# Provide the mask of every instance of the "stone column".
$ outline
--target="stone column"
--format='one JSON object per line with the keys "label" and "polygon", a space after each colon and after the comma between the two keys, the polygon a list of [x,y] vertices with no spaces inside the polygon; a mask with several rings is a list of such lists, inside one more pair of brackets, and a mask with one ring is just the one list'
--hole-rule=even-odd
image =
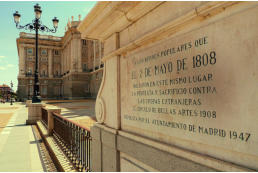
{"label": "stone column", "polygon": [[25,54],[24,49],[25,49],[23,45],[20,45],[19,48],[19,76],[25,76],[26,71],[25,66]]}
{"label": "stone column", "polygon": [[75,37],[74,35],[71,41],[71,71],[74,72],[80,72],[82,71],[81,62],[81,40],[79,36],[80,35],[76,35]]}
{"label": "stone column", "polygon": [[49,49],[48,52],[48,73],[50,78],[54,77],[53,76],[53,55],[52,54],[53,50],[51,49]]}
{"label": "stone column", "polygon": [[102,46],[101,41],[97,42],[99,43],[99,67],[101,65],[101,61],[102,51]]}
{"label": "stone column", "polygon": [[64,61],[63,69],[63,73],[66,73],[66,67],[67,61],[66,63],[67,55],[67,45],[64,49],[64,53],[63,56],[64,58],[63,63]]}
{"label": "stone column", "polygon": [[96,44],[95,46],[96,42],[97,41],[93,40],[93,71],[95,71],[96,59],[95,61],[96,57]]}
{"label": "stone column", "polygon": [[77,45],[78,49],[77,53],[77,57],[78,67],[77,65],[78,68],[78,72],[82,72],[82,46],[81,39],[77,39]]}
{"label": "stone column", "polygon": [[59,73],[60,74],[58,75],[63,74],[63,51],[62,50],[58,50],[60,51],[60,66],[59,71],[60,69]]}
{"label": "stone column", "polygon": [[76,48],[76,44],[74,38],[72,38],[70,46],[70,72],[74,72],[75,71],[75,67],[76,59],[75,61]]}
{"label": "stone column", "polygon": [[71,41],[68,45],[68,55],[67,59],[68,61],[67,66],[67,70],[71,72],[72,67],[71,69],[71,67],[73,62],[72,59],[71,45]]}

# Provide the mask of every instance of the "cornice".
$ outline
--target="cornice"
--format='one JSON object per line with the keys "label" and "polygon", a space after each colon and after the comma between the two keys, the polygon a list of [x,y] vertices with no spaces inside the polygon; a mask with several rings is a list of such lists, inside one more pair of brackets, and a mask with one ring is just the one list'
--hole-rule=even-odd
{"label": "cornice", "polygon": [[82,38],[90,38],[95,39],[104,40],[109,37],[113,33],[122,31],[124,29],[155,8],[165,2],[157,1],[146,2],[134,1],[127,2],[119,1],[111,2],[98,2],[96,5],[80,24],[77,29],[82,33]]}
{"label": "cornice", "polygon": [[[96,5],[80,24],[77,29],[82,33],[82,38],[87,38],[98,39],[102,41],[105,40],[113,34],[122,31],[134,23],[142,17],[147,14],[160,5],[165,2],[121,2],[98,2]],[[210,22],[214,21],[218,18],[223,17],[221,14],[229,8],[234,7],[233,11],[237,12],[238,11],[255,5],[251,2],[216,1],[218,2],[212,1],[214,2],[208,2],[201,6],[193,9],[187,13],[180,17],[167,23],[167,24],[159,27],[142,36],[141,36],[122,47],[109,53],[103,57],[102,61],[105,61],[113,56],[122,55],[127,52],[135,49],[163,39],[169,36],[176,35],[190,29],[186,27],[191,25],[195,27],[205,20]]]}
{"label": "cornice", "polygon": [[[55,46],[60,47],[62,46],[62,42],[61,41],[47,40],[43,40],[39,39],[38,42],[39,45],[42,46]],[[17,46],[19,46],[21,44],[35,44],[35,39],[29,38],[18,38],[17,41]]]}
{"label": "cornice", "polygon": [[197,27],[199,23],[207,19],[211,19],[210,22],[214,19],[212,17],[217,15],[223,12],[228,8],[235,6],[237,6],[237,4],[241,4],[235,9],[236,12],[243,9],[253,6],[253,4],[252,3],[244,2],[220,2],[222,1],[217,2],[213,1],[215,2],[210,2],[206,3],[203,5],[190,11],[184,15],[178,18],[167,23],[167,24],[149,32],[142,36],[137,38],[136,40],[132,40],[131,42],[124,46],[105,55],[102,59],[103,62],[114,56],[122,55],[127,54],[125,53],[141,47],[166,38],[171,36],[174,35],[174,36],[187,30],[191,29],[190,25]]}

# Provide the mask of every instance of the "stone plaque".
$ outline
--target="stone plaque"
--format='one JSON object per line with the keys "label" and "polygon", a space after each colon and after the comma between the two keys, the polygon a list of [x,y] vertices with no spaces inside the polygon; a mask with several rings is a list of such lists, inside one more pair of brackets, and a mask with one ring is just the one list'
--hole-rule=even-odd
{"label": "stone plaque", "polygon": [[258,24],[258,8],[254,8],[216,21],[193,31],[157,42],[149,46],[134,51],[121,58],[121,126],[122,130],[128,131],[157,140],[221,159],[258,169],[258,93],[258,34],[257,30]]}

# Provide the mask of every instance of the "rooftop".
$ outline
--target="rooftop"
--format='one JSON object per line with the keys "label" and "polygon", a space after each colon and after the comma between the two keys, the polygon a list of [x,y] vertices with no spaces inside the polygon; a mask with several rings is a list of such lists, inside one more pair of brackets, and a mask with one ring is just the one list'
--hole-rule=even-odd
{"label": "rooftop", "polygon": [[5,87],[6,87],[10,88],[11,87],[5,84],[2,85],[0,85],[0,88]]}
{"label": "rooftop", "polygon": [[[40,35],[39,33],[39,39],[46,40],[61,41],[62,37],[58,37],[50,35]],[[20,38],[35,38],[35,34],[27,33],[24,32],[20,32]]]}

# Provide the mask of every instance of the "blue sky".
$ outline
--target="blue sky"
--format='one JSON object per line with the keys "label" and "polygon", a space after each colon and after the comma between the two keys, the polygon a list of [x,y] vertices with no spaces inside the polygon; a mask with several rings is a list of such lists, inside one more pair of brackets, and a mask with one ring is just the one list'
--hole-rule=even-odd
{"label": "blue sky", "polygon": [[42,11],[42,15],[41,19],[42,23],[50,28],[53,26],[52,19],[56,16],[59,20],[59,24],[58,31],[55,33],[38,32],[42,34],[58,36],[64,36],[65,27],[68,21],[69,17],[71,21],[71,16],[74,16],[74,20],[78,20],[78,15],[81,14],[81,19],[83,19],[94,6],[97,2],[93,1],[44,1],[0,1],[0,65],[0,85],[4,83],[10,85],[11,79],[14,85],[13,89],[16,90],[18,83],[17,79],[18,71],[18,55],[16,43],[16,40],[19,36],[19,32],[35,33],[28,30],[20,30],[16,28],[13,18],[13,13],[18,10],[21,15],[20,25],[24,25],[31,22],[34,18],[34,10],[33,6],[38,2],[41,7]]}

